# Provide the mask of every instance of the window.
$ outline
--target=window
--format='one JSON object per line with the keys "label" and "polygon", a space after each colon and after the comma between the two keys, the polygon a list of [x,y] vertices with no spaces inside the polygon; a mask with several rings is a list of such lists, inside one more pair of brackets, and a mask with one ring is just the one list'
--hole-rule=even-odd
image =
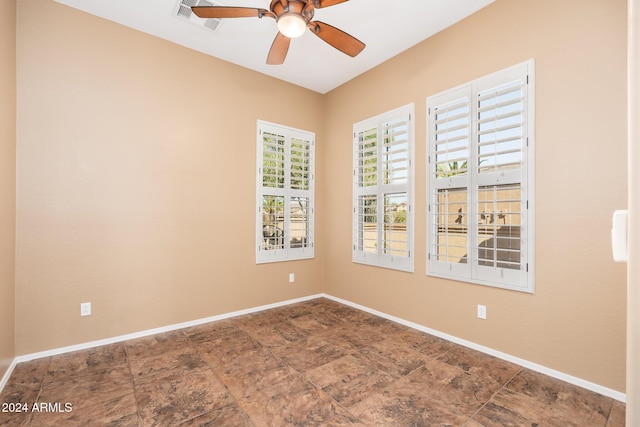
{"label": "window", "polygon": [[414,105],[410,104],[376,117],[355,124],[353,128],[354,165],[353,176],[353,261],[373,265],[408,271],[413,271],[413,173],[412,168],[413,146],[413,126],[412,121]]}
{"label": "window", "polygon": [[442,277],[510,289],[533,292],[533,199],[534,61],[530,60],[448,91],[429,97],[427,101],[429,127],[428,132],[429,153],[428,158],[428,251],[427,274]]}
{"label": "window", "polygon": [[313,133],[285,127],[258,120],[257,143],[257,242],[256,263],[262,263],[310,258],[314,257],[313,225],[314,203],[314,143],[315,137]]}

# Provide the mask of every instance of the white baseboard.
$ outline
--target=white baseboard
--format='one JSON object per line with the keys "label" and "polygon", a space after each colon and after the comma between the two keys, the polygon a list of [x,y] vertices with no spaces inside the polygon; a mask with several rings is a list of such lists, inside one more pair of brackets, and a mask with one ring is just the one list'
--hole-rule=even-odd
{"label": "white baseboard", "polygon": [[93,341],[30,354],[20,356],[16,357],[16,363],[28,361],[75,351],[82,350],[148,336],[195,326],[207,323],[253,313],[319,298],[324,294],[317,294],[299,298],[227,313],[200,319],[147,330],[100,340]]}
{"label": "white baseboard", "polygon": [[15,357],[14,358],[0,381],[0,392],[1,394],[10,377],[14,369],[18,362]]}
{"label": "white baseboard", "polygon": [[487,354],[563,381],[617,400],[626,404],[626,394],[567,374],[496,350],[426,327],[352,302],[323,293],[324,297],[352,307],[395,322],[449,341]]}
{"label": "white baseboard", "polygon": [[606,396],[622,402],[626,402],[626,394],[567,374],[484,346],[414,323],[337,297],[322,293],[232,312],[200,319],[100,340],[34,353],[16,357],[0,382],[0,393],[4,387],[17,363],[28,361],[32,360],[124,341],[195,326],[207,323],[258,312],[323,297],[352,307],[438,337],[507,361],[560,380]]}

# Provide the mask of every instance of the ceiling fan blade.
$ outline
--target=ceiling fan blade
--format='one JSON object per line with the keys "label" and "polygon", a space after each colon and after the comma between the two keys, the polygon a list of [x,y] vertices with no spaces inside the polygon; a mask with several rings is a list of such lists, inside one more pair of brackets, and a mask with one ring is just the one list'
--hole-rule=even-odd
{"label": "ceiling fan blade", "polygon": [[261,17],[270,12],[264,9],[243,7],[208,6],[193,6],[191,9],[195,15],[201,18],[230,18],[253,17]]}
{"label": "ceiling fan blade", "polygon": [[320,0],[318,6],[315,7],[318,8],[322,8],[331,6],[342,3],[347,1],[349,0]]}
{"label": "ceiling fan blade", "polygon": [[318,21],[313,21],[308,24],[310,31],[335,48],[352,57],[354,57],[362,51],[366,45],[351,35],[328,24]]}
{"label": "ceiling fan blade", "polygon": [[279,65],[283,63],[287,55],[291,40],[290,38],[283,35],[279,32],[273,42],[267,58],[267,64],[272,65]]}

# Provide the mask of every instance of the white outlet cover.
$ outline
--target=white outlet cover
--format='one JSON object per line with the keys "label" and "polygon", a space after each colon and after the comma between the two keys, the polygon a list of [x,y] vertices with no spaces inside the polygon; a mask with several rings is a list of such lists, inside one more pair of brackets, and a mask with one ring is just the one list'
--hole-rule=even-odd
{"label": "white outlet cover", "polygon": [[481,319],[485,319],[486,321],[487,309],[486,311],[486,306],[482,305],[478,305],[477,308],[477,317]]}
{"label": "white outlet cover", "polygon": [[87,303],[81,303],[80,315],[82,316],[86,316],[91,315],[91,303],[89,302]]}
{"label": "white outlet cover", "polygon": [[290,273],[289,276],[289,282],[292,283],[295,281],[295,277],[294,273]]}

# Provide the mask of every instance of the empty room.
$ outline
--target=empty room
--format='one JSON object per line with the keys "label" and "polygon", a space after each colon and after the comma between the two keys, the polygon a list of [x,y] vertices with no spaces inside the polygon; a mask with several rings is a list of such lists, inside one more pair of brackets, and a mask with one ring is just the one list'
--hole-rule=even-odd
{"label": "empty room", "polygon": [[0,425],[433,426],[632,426],[639,422],[640,306],[637,217],[638,75],[637,0],[409,0],[228,0],[223,4],[201,0],[4,0],[0,12],[0,406]]}

